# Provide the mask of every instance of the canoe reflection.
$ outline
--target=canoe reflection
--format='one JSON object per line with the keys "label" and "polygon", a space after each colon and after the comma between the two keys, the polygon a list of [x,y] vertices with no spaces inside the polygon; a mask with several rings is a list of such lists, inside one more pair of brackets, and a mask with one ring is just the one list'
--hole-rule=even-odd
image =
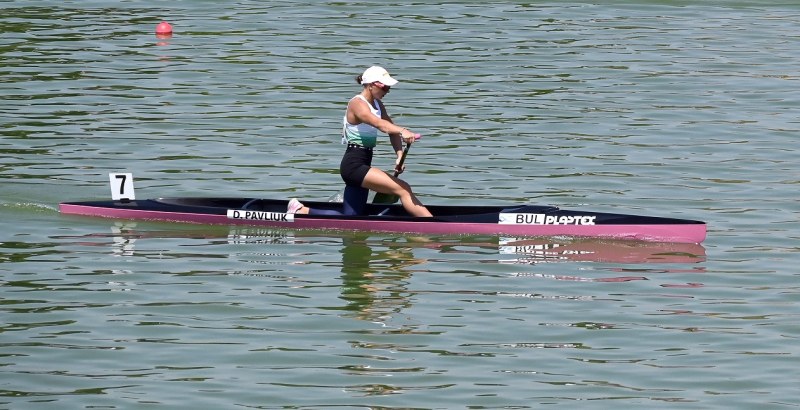
{"label": "canoe reflection", "polygon": [[[649,279],[635,274],[667,272],[702,272],[702,267],[679,266],[706,261],[705,247],[698,244],[643,242],[639,241],[580,240],[565,238],[505,238],[494,236],[412,236],[351,232],[281,230],[236,226],[178,226],[153,223],[115,222],[106,233],[53,237],[68,240],[79,246],[109,247],[114,256],[146,256],[154,251],[147,246],[142,246],[143,251],[137,251],[138,241],[150,238],[167,239],[178,238],[201,239],[204,243],[235,245],[222,248],[223,252],[211,255],[206,252],[187,254],[183,243],[169,245],[170,250],[158,250],[158,257],[241,258],[240,245],[258,249],[279,249],[288,245],[293,251],[279,250],[276,254],[269,253],[271,265],[301,265],[319,263],[321,259],[336,270],[335,262],[331,261],[330,248],[338,251],[341,257],[339,298],[344,304],[325,308],[341,311],[343,316],[385,324],[390,327],[412,303],[412,292],[407,288],[412,276],[428,270],[420,264],[467,263],[479,275],[483,264],[507,264],[528,265],[528,270],[510,274],[514,276],[577,282],[625,282]],[[602,274],[583,277],[568,273],[552,273],[543,268],[530,269],[531,265],[565,263],[608,263],[608,266],[594,267],[594,271],[613,272],[614,276]],[[328,246],[315,252],[294,252],[295,246]],[[623,267],[618,264],[652,264],[652,269],[639,266]],[[506,296],[521,296],[511,293],[501,293]],[[658,264],[679,264],[665,267]],[[253,263],[266,263],[260,259]]]}
{"label": "canoe reflection", "polygon": [[[413,259],[410,250],[417,248],[437,249],[440,253],[475,253],[477,258],[483,259],[494,254],[488,262],[511,264],[528,264],[570,262],[598,262],[630,264],[653,263],[697,263],[706,261],[706,249],[700,244],[647,242],[641,241],[558,238],[510,238],[491,236],[408,236],[393,234],[376,234],[353,232],[323,231],[297,231],[237,226],[170,225],[168,230],[158,229],[164,225],[132,222],[114,222],[109,233],[99,233],[69,237],[73,239],[80,239],[79,244],[94,246],[109,246],[108,241],[93,242],[92,238],[110,238],[112,253],[119,255],[132,255],[136,252],[135,243],[138,239],[153,238],[187,238],[206,239],[225,238],[229,244],[286,244],[305,243],[315,240],[341,240],[344,247],[354,247],[349,253],[342,250],[344,263],[352,264],[367,257],[371,246],[394,249],[395,257],[385,253],[373,255],[373,263],[390,263],[391,260]],[[406,252],[402,258],[399,252]],[[377,262],[376,258],[386,260]]]}
{"label": "canoe reflection", "polygon": [[500,260],[501,263],[512,263],[516,264],[558,262],[598,262],[621,263],[695,263],[705,261],[706,255],[704,247],[700,244],[647,242],[637,241],[578,240],[526,239],[500,238],[498,250],[501,255],[511,255],[515,256]]}

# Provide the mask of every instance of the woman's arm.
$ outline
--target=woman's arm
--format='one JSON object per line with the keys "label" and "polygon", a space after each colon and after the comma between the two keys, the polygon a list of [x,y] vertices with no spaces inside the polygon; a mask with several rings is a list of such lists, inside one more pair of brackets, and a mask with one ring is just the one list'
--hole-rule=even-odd
{"label": "woman's arm", "polygon": [[[403,145],[402,132],[398,133],[388,133],[392,146],[395,152],[399,159],[402,155]],[[381,110],[382,115],[382,119],[389,122],[394,125],[395,125],[382,101],[378,99],[378,104]]]}

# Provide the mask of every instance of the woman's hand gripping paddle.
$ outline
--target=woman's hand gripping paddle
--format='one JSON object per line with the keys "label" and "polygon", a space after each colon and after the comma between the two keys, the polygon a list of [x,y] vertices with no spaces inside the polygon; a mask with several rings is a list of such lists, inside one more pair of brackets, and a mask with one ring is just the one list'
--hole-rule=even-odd
{"label": "woman's hand gripping paddle", "polygon": [[[393,204],[399,200],[399,196],[393,194],[389,194],[377,192],[372,202],[374,204]],[[394,177],[398,177],[402,169],[407,155],[411,145],[412,144],[408,143],[402,153],[400,160],[397,165],[394,173]],[[421,134],[416,134],[415,141],[421,138]]]}

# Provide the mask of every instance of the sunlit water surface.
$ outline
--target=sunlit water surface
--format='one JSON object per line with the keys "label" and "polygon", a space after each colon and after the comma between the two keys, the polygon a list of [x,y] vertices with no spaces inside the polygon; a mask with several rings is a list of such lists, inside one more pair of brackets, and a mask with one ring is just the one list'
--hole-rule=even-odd
{"label": "sunlit water surface", "polygon": [[[35,1],[5,2],[0,20],[0,248],[0,407],[17,408],[524,408],[566,404],[583,408],[798,408],[798,219],[798,74],[800,8],[792,2],[730,1],[617,1],[602,5],[574,2],[258,2]],[[563,238],[436,237],[362,233],[272,230],[104,220],[59,215],[58,202],[109,197],[107,173],[126,170],[136,175],[137,196],[254,196],[324,200],[341,190],[339,128],[346,100],[359,90],[352,78],[370,64],[383,64],[401,81],[385,101],[396,122],[424,135],[409,154],[405,177],[425,202],[444,204],[540,203],[572,208],[701,219],[708,223],[709,239],[701,245],[592,241]],[[158,40],[152,32],[161,19],[174,23],[174,36]],[[375,164],[389,169],[391,160],[385,140]]]}

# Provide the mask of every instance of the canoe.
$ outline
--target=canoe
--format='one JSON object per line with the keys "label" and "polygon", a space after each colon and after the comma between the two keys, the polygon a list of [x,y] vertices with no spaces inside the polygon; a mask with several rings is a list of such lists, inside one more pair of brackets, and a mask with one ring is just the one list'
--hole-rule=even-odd
{"label": "canoe", "polygon": [[[518,237],[551,237],[604,238],[620,240],[636,240],[657,242],[700,243],[706,238],[706,224],[702,221],[683,219],[563,209],[554,206],[526,205],[453,206],[445,205],[425,205],[435,217],[427,218],[409,216],[399,204],[369,204],[363,216],[298,215],[286,213],[287,199],[175,197],[142,200],[124,199],[97,201],[63,202],[59,205],[60,213],[67,214],[135,220],[151,220],[203,224],[242,225],[295,229],[320,229],[455,235],[504,235]],[[305,205],[314,209],[339,210],[341,203],[303,201]]]}

